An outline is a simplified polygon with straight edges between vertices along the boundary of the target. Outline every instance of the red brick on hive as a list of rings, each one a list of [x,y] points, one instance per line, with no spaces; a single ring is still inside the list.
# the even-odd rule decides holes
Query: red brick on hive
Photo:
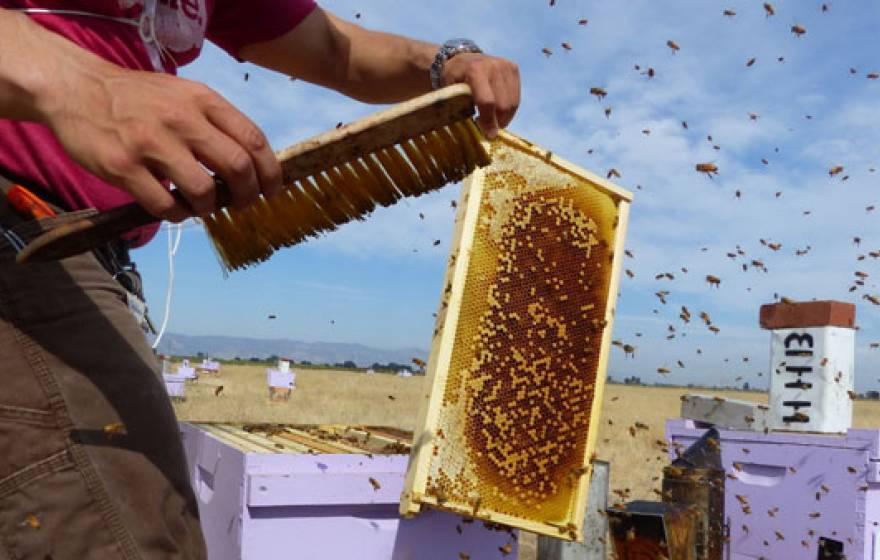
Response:
[[[761,328],[766,329],[799,328],[831,326],[853,328],[855,324],[855,304],[830,300],[818,301],[766,304],[761,306],[759,319]]]

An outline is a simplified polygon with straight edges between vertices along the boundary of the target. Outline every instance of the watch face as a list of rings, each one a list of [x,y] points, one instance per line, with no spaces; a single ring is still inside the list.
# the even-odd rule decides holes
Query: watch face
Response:
[[[470,40],[461,38],[457,38],[446,41],[443,46],[448,49],[458,49],[462,47],[476,47],[475,43]]]

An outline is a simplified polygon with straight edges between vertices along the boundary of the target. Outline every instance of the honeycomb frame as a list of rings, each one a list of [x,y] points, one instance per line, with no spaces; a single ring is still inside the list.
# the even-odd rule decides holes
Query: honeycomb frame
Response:
[[[582,540],[592,456],[597,439],[631,193],[504,130],[490,146],[494,164],[474,172],[463,186],[427,370],[426,390],[419,414],[400,510],[403,516],[415,515],[425,506],[568,540]],[[511,395],[514,403],[534,403],[528,419],[507,407]],[[503,352],[501,339],[528,341],[528,349],[511,344],[513,359]],[[580,288],[563,286],[571,275],[571,262],[577,262]],[[538,372],[534,352],[524,356],[525,350],[548,354],[546,371]],[[567,339],[566,328],[582,337],[586,329],[591,333],[582,347]],[[521,255],[532,258],[530,270],[523,274],[514,262]],[[547,328],[534,330],[542,324],[554,328],[545,343],[532,344],[534,332],[544,341]],[[517,313],[516,305],[527,306],[530,322]],[[541,412],[557,420],[538,426]],[[556,244],[543,242],[546,233],[557,233]],[[598,304],[575,305],[594,295]],[[561,352],[570,352],[571,362],[560,362]],[[549,263],[539,273],[534,259]],[[516,169],[528,169],[532,184]],[[600,273],[586,275],[588,263]],[[567,310],[558,318],[552,313],[560,309]],[[509,284],[507,293],[498,284]]]

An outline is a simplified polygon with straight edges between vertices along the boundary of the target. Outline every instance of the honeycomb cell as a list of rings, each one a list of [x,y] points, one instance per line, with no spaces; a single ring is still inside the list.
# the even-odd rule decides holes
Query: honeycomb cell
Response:
[[[453,278],[452,283],[463,287],[448,360],[434,366],[444,370],[445,384],[435,398],[440,408],[430,420],[429,433],[441,432],[445,437],[431,439],[425,491],[439,506],[480,517],[502,514],[507,522],[522,520],[546,525],[548,534],[575,521],[582,501],[578,483],[592,450],[587,448],[596,390],[605,371],[599,371],[606,317],[616,294],[610,293],[613,248],[617,243],[619,198],[586,178],[558,165],[523,142],[501,140],[492,144],[492,164],[474,179],[470,192],[481,192],[477,213],[473,238],[459,240],[470,251],[453,250],[453,254],[468,255],[463,278]]]

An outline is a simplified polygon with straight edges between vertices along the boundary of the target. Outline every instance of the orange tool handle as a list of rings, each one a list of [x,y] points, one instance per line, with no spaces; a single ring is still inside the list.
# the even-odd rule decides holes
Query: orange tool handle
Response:
[[[7,193],[7,199],[13,208],[23,215],[29,216],[35,219],[40,219],[54,217],[56,214],[48,204],[24,187],[16,184],[11,187]]]

